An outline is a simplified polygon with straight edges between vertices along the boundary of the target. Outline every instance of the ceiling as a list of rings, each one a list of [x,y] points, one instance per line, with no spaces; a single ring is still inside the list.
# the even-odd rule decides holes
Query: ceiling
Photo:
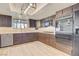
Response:
[[[40,20],[41,19],[55,14],[56,12],[57,11],[70,6],[74,4],[75,3],[37,3],[37,7],[34,11],[34,9],[30,9],[24,14],[23,14],[22,18],[25,19],[32,18],[30,19]],[[28,8],[28,5],[30,4],[26,3],[0,3],[0,14],[9,15],[10,15],[14,18],[19,18],[19,16],[21,12],[23,13],[26,8]],[[21,10],[22,7],[23,11],[23,12]]]
[[[10,10],[17,13],[21,13],[21,7],[23,10],[27,8],[29,4],[27,3],[9,3]]]
[[[38,20],[39,18],[39,20],[52,15],[56,14],[56,11],[63,9],[72,5],[77,4],[75,3],[50,3],[48,4],[43,8],[34,15],[30,17],[37,19]]]

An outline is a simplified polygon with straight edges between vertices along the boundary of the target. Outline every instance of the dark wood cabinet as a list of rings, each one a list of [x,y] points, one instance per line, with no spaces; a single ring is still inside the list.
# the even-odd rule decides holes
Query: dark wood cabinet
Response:
[[[11,16],[1,15],[0,16],[0,27],[11,27],[12,21],[12,17]]]
[[[0,27],[3,26],[3,16],[0,16]]]
[[[23,33],[22,36],[23,36],[23,40],[24,42],[22,43],[30,42],[38,40],[37,39],[36,33]]]
[[[56,19],[57,19],[63,16],[63,11],[61,10],[59,11],[57,11],[56,14]]]
[[[0,36],[0,48],[1,46],[1,34]]]
[[[13,44],[21,44],[29,42],[36,41],[37,39],[37,34],[35,33],[15,33],[17,34],[13,34]]]
[[[65,16],[69,16],[72,15],[73,11],[73,6],[69,6],[71,7],[68,7],[56,12],[56,19],[58,19]]]
[[[51,46],[55,47],[56,41],[55,40],[55,36],[51,34],[49,34],[39,33],[38,37],[40,37],[38,39],[39,41]]]
[[[39,33],[14,33],[13,35],[12,33],[13,41],[13,45],[16,45],[25,43],[29,42],[38,41],[42,42],[53,47],[55,47],[55,36],[51,34]],[[1,35],[0,37],[0,48],[1,46]],[[11,37],[10,36],[10,38],[11,38]],[[4,39],[5,39],[5,38],[4,37]]]
[[[6,25],[7,27],[11,27],[12,23],[12,17],[10,16],[6,16]]]
[[[45,42],[46,44],[50,45],[50,38],[49,34],[44,34]]]
[[[79,9],[79,3],[78,3],[74,5],[73,6],[73,12],[76,11],[78,11]]]
[[[17,34],[13,34],[13,44],[22,44],[22,34],[20,33],[15,33]]]
[[[51,46],[56,47],[56,40],[54,39],[56,39],[54,35],[50,34],[49,37],[50,35],[50,44]]]
[[[47,44],[47,39],[48,39],[50,38],[46,37],[44,33],[39,33],[38,37],[39,35],[38,41],[39,39],[39,41]]]
[[[63,16],[67,16],[72,15],[73,11],[73,7],[71,6],[69,7],[68,7],[64,9],[63,10]]]
[[[29,20],[29,27],[36,27],[36,20],[30,19]]]

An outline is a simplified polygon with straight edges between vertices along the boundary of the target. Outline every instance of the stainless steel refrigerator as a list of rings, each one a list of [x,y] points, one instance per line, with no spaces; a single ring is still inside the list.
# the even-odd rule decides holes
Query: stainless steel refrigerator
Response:
[[[74,28],[73,26],[74,30],[74,37],[73,40],[74,38],[73,43],[72,47],[73,47],[72,51],[72,55],[75,56],[79,56],[79,11],[75,11],[77,12],[74,12],[73,16],[74,22]]]
[[[55,38],[56,36],[56,41],[57,49],[58,49],[66,53],[71,55],[72,48],[73,34],[73,23],[74,25],[73,20],[73,15],[67,15],[69,16],[65,16],[60,18],[56,20],[57,23],[56,24],[55,35],[56,33]]]

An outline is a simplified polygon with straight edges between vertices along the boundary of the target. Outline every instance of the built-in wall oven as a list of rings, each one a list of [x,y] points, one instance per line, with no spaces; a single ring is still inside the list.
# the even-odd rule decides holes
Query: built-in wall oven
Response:
[[[56,25],[55,32],[56,36],[55,34],[56,38],[56,43],[57,43],[59,47],[57,47],[61,50],[64,50],[62,51],[69,53],[70,55],[72,50],[72,46],[73,34],[73,18],[71,14],[70,16],[68,16],[62,17],[56,20]],[[64,47],[64,48],[63,49],[63,47]]]

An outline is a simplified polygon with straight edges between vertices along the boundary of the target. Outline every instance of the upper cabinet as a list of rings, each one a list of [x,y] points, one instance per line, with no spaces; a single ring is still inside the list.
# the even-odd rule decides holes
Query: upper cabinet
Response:
[[[11,27],[12,21],[12,17],[11,16],[1,15],[0,16],[0,27]]]
[[[29,27],[36,27],[36,20],[29,19]]]
[[[54,26],[55,15],[53,16],[52,16],[45,18],[41,20],[40,21],[41,27],[45,27]]]
[[[78,3],[74,5],[73,6],[73,11],[75,11],[79,10],[79,3]]]
[[[62,17],[63,15],[63,11],[61,10],[59,11],[57,11],[56,14],[56,19]]]
[[[69,7],[68,7],[64,9],[63,10],[63,16],[67,16],[72,15],[73,11],[73,7],[71,6]]]
[[[56,19],[63,18],[61,17],[71,16],[73,12],[73,7],[71,6],[69,7],[68,7],[59,11],[56,12]]]

